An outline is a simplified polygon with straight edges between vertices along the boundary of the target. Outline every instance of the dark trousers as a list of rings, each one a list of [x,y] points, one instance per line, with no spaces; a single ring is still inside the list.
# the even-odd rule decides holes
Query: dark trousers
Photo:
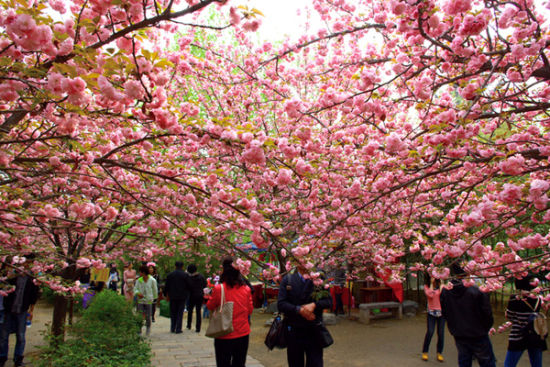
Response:
[[[343,302],[342,295],[341,291],[337,292],[339,293],[335,293],[335,312],[334,312],[336,315],[340,314],[344,314]]]
[[[195,310],[196,316],[196,331],[199,332],[201,328],[201,307],[203,303],[203,299],[202,298],[200,299],[190,299],[189,303],[188,304],[187,325],[187,329],[191,329],[193,315],[193,311]]]
[[[437,324],[437,334],[438,338],[437,345],[437,353],[442,353],[444,345],[445,320],[442,316],[438,317],[433,316],[429,314],[427,316],[427,331],[425,335],[424,342],[422,350],[423,353],[428,353],[429,349],[430,342],[435,330]]]
[[[508,350],[505,358],[504,367],[516,367],[524,351],[525,350]],[[540,348],[529,348],[527,349],[531,367],[542,367],[542,356],[543,350]]]
[[[474,356],[478,361],[480,367],[496,367],[496,361],[491,342],[488,336],[484,336],[484,337],[472,339],[468,338],[455,338],[455,341],[458,353],[458,363],[459,367],[471,367],[473,358]]]
[[[311,328],[296,328],[290,325],[287,335],[287,341],[288,345],[287,350],[288,367],[304,367],[304,356],[305,358],[305,367],[323,367],[323,349],[315,343],[314,333],[315,331]]]
[[[21,362],[23,359],[23,355],[26,342],[25,336],[26,330],[26,319],[27,311],[15,313],[4,311],[0,311],[3,315],[3,321],[0,325],[0,361],[6,361],[8,356],[9,337],[10,331],[15,331],[16,337],[16,343],[14,351],[14,362]]]
[[[217,367],[245,367],[247,353],[249,342],[249,335],[238,338],[230,339],[215,339],[214,341],[216,364]]]
[[[170,305],[170,331],[173,332],[178,332],[178,333],[182,331],[182,325],[183,315],[185,307],[186,301],[185,299],[178,299],[176,300],[170,299],[169,303]]]
[[[151,312],[152,320],[155,321],[155,317],[156,307],[158,300],[159,299],[154,299],[152,305],[152,310]]]

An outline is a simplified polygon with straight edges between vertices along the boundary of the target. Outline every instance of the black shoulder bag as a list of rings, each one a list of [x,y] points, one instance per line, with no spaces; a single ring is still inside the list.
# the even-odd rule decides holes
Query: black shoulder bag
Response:
[[[282,349],[287,347],[286,334],[285,330],[286,322],[282,319],[280,314],[277,314],[274,319],[267,334],[264,342],[268,349],[272,351],[274,347]]]

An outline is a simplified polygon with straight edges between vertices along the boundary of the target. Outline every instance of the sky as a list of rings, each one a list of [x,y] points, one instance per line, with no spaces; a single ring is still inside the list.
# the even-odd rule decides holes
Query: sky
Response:
[[[298,35],[303,28],[307,12],[304,10],[311,4],[311,0],[240,0],[232,2],[232,5],[243,5],[260,10],[264,15],[262,18],[262,25],[259,31],[259,38],[263,41],[275,41],[284,39],[285,34],[289,35],[292,40],[294,35]],[[313,9],[310,13],[312,17],[311,23],[315,31],[323,26],[317,13]],[[545,9],[547,4],[550,0],[534,0],[537,8],[542,10],[548,14],[547,16],[550,20],[550,11]],[[442,4],[448,0],[440,0]],[[299,9],[300,14],[296,13]]]
[[[238,3],[258,10],[262,12],[264,16],[259,18],[263,21],[259,31],[259,38],[266,41],[274,41],[284,39],[284,35],[288,35],[292,38],[296,35],[300,34],[303,29],[307,13],[308,4],[311,4],[310,0],[240,0]],[[312,10],[310,13],[312,17],[312,23],[315,30],[321,27],[321,21],[316,12]]]

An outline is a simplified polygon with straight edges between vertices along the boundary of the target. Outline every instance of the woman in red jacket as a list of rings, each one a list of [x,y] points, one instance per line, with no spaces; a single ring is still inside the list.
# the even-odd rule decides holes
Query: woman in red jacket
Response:
[[[244,367],[248,348],[250,331],[249,316],[253,310],[253,302],[250,289],[246,284],[238,269],[233,266],[233,258],[225,258],[222,264],[223,268],[222,274],[220,278],[220,283],[223,284],[226,302],[233,302],[233,332],[222,337],[216,338],[214,342],[216,361],[217,367]],[[207,304],[207,308],[211,311],[219,308],[221,300],[221,285],[216,285],[213,290],[212,295]]]

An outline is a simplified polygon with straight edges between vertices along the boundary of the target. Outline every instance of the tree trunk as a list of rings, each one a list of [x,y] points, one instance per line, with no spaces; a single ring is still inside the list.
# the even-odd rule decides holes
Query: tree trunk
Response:
[[[69,317],[68,321],[69,325],[72,325],[73,323],[74,310],[74,306],[75,300],[73,296],[72,295],[69,299]]]
[[[52,323],[52,327],[51,331],[54,338],[54,343],[64,340],[65,331],[65,327],[68,305],[68,299],[70,298],[64,295],[56,294],[54,302],[53,318]],[[76,268],[73,263],[63,270],[60,275],[64,280],[73,281],[75,277],[76,273]]]
[[[66,316],[67,310],[67,297],[63,295],[56,294],[55,297],[53,314],[52,327],[52,334],[55,338],[54,339],[54,344],[58,341],[62,341],[64,339],[65,325]]]

